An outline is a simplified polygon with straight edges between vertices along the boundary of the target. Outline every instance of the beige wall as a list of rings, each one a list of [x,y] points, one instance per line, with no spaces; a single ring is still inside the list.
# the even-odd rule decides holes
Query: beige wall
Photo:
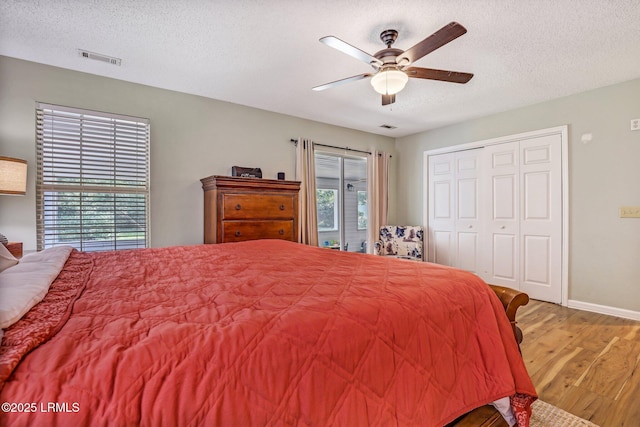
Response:
[[[423,223],[423,183],[422,170],[423,152],[431,149],[488,139],[567,124],[569,128],[569,299],[584,302],[640,312],[640,219],[621,219],[618,215],[619,206],[640,206],[640,131],[630,131],[630,119],[640,118],[640,79],[627,82],[543,103],[402,138],[396,141],[398,180],[397,216],[400,223]],[[582,134],[592,133],[593,140],[585,144],[581,140]]]
[[[203,243],[203,199],[200,178],[215,174],[230,175],[232,165],[261,167],[265,178],[275,179],[277,172],[283,171],[288,179],[293,179],[295,170],[295,150],[289,139],[302,136],[322,143],[367,150],[375,148],[395,154],[394,139],[196,96],[91,75],[0,56],[0,155],[20,158],[28,160],[28,176],[27,195],[23,197],[0,196],[0,231],[13,241],[23,241],[26,249],[34,249],[36,244],[35,189],[35,105],[37,101],[148,118],[151,122],[151,244],[155,247],[173,245]],[[395,218],[395,196],[390,199],[390,217]],[[395,187],[395,166],[393,163],[391,188]]]

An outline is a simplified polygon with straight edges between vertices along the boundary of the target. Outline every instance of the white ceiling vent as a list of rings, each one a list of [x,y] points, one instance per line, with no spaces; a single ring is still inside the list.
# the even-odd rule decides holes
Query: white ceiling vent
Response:
[[[81,57],[88,59],[96,60],[119,66],[121,65],[121,59],[97,53],[87,51],[82,49],[78,49],[78,52]]]
[[[386,129],[395,129],[398,127],[386,124],[384,124],[379,126],[379,127]]]

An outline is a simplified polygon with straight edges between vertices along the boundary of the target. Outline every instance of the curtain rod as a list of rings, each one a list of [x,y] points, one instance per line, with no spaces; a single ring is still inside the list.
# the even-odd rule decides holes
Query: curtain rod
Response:
[[[317,143],[313,142],[314,146],[318,146],[337,149],[350,151],[364,153],[371,155],[372,153],[368,151],[366,151],[354,149],[347,147],[342,147],[336,146]],[[297,145],[298,140],[293,138],[289,141]],[[390,154],[390,158],[392,157]]]

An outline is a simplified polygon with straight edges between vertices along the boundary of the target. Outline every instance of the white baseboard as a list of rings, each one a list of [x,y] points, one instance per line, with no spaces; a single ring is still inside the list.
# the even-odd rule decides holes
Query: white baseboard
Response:
[[[568,307],[571,308],[576,309],[608,315],[635,320],[640,320],[640,312],[620,308],[601,305],[590,303],[574,300],[568,300]]]

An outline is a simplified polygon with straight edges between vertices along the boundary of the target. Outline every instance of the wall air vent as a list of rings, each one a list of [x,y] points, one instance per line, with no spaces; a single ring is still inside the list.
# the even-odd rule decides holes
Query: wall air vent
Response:
[[[89,59],[95,60],[119,66],[121,65],[121,59],[97,53],[87,51],[82,49],[78,49],[79,55],[84,58]]]
[[[395,129],[398,127],[386,124],[382,124],[384,125],[380,125],[379,127],[387,129]]]

